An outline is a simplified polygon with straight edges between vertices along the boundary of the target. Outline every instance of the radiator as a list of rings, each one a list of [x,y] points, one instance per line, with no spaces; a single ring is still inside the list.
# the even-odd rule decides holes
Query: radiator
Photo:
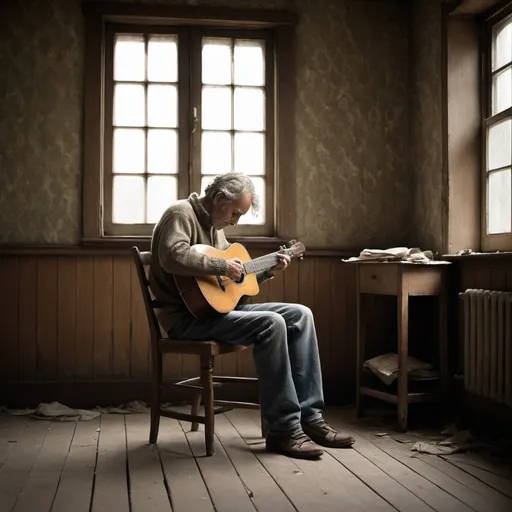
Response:
[[[494,402],[512,407],[512,292],[508,292],[478,289],[468,289],[459,295],[463,301],[464,337],[464,386],[466,391],[490,400]]]

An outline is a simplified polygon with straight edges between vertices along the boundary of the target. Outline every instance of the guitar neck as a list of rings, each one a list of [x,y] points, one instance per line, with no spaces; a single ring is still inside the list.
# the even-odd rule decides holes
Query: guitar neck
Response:
[[[279,263],[278,253],[274,252],[251,260],[243,264],[246,274],[255,273],[270,269]]]

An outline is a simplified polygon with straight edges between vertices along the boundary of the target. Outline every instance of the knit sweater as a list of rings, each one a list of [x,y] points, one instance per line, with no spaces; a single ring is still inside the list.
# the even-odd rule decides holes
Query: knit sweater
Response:
[[[226,274],[227,266],[225,259],[209,257],[191,250],[192,246],[198,244],[206,244],[225,251],[230,245],[226,238],[223,230],[217,230],[212,226],[210,216],[200,201],[197,193],[192,193],[187,200],[179,200],[169,207],[164,213],[154,229],[151,243],[152,256],[149,277],[151,291],[157,300],[167,301],[168,307],[156,310],[158,320],[163,330],[169,334],[175,324],[185,317],[191,316],[180,295],[173,278],[173,274],[193,276],[215,275],[222,276]],[[273,277],[271,273],[265,272],[257,275],[258,281],[262,282]]]

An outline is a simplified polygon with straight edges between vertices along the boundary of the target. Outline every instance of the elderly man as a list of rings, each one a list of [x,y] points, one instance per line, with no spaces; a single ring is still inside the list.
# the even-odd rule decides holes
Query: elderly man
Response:
[[[324,452],[319,445],[330,447],[349,447],[354,443],[354,439],[335,430],[326,423],[322,416],[324,403],[316,333],[311,310],[302,305],[281,303],[251,304],[240,304],[231,312],[215,319],[199,320],[191,315],[180,298],[172,274],[226,276],[234,280],[240,279],[243,268],[239,261],[214,258],[189,250],[194,244],[206,244],[222,250],[229,246],[223,231],[226,226],[238,224],[239,218],[251,209],[258,211],[259,200],[250,179],[242,173],[226,173],[215,178],[206,189],[203,197],[193,193],[188,199],[179,201],[169,207],[155,227],[151,247],[153,257],[150,275],[151,288],[157,299],[169,301],[170,307],[160,312],[158,320],[170,337],[193,340],[210,339],[229,344],[254,344],[253,354],[260,385],[261,409],[270,429],[265,443],[268,450],[299,458],[317,458]],[[289,267],[290,258],[280,253],[280,261],[274,268],[256,275],[260,283]]]

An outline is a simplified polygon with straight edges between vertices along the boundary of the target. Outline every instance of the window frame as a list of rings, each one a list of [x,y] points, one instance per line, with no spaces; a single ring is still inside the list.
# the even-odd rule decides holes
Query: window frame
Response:
[[[487,167],[488,129],[495,124],[507,118],[512,116],[512,106],[496,114],[492,114],[492,78],[499,70],[492,72],[493,28],[508,19],[512,19],[512,3],[503,8],[495,10],[484,19],[482,30],[482,118],[481,129],[482,145],[481,166],[482,170],[481,175],[481,248],[482,252],[505,251],[512,251],[512,233],[487,234],[488,203],[488,176]],[[498,69],[506,68],[511,64],[507,64]]]
[[[271,92],[274,96],[274,110],[271,123],[266,123],[267,137],[273,132],[274,144],[271,156],[267,150],[266,163],[275,158],[275,163],[266,175],[268,183],[273,170],[274,201],[268,202],[273,208],[268,212],[273,218],[272,233],[262,231],[260,226],[242,225],[227,233],[229,239],[257,245],[283,241],[294,237],[296,232],[295,211],[295,127],[294,122],[295,100],[295,36],[296,14],[289,11],[227,9],[205,7],[86,3],[83,8],[85,20],[84,111],[84,163],[82,206],[83,223],[82,232],[82,245],[129,244],[148,241],[151,235],[145,230],[133,233],[132,225],[123,233],[108,234],[112,222],[106,214],[105,187],[105,141],[109,134],[105,116],[109,115],[106,99],[108,92],[105,85],[107,68],[109,28],[110,24],[135,30],[142,30],[150,25],[153,32],[156,26],[161,26],[163,31],[176,33],[184,37],[184,27],[198,27],[190,34],[200,34],[204,29],[208,34],[225,29],[242,34],[246,31],[272,30],[273,67],[267,72],[275,75]],[[179,197],[186,197],[192,176],[185,167],[183,155],[195,153],[197,166],[197,145],[194,150],[184,136],[179,141]],[[179,70],[178,95],[187,94],[191,87],[180,78],[189,76],[188,59],[179,58]],[[180,107],[190,102],[179,101],[179,125],[190,134],[191,113]],[[190,39],[189,44],[201,44],[201,38],[196,36]],[[192,141],[196,145],[197,132]]]

